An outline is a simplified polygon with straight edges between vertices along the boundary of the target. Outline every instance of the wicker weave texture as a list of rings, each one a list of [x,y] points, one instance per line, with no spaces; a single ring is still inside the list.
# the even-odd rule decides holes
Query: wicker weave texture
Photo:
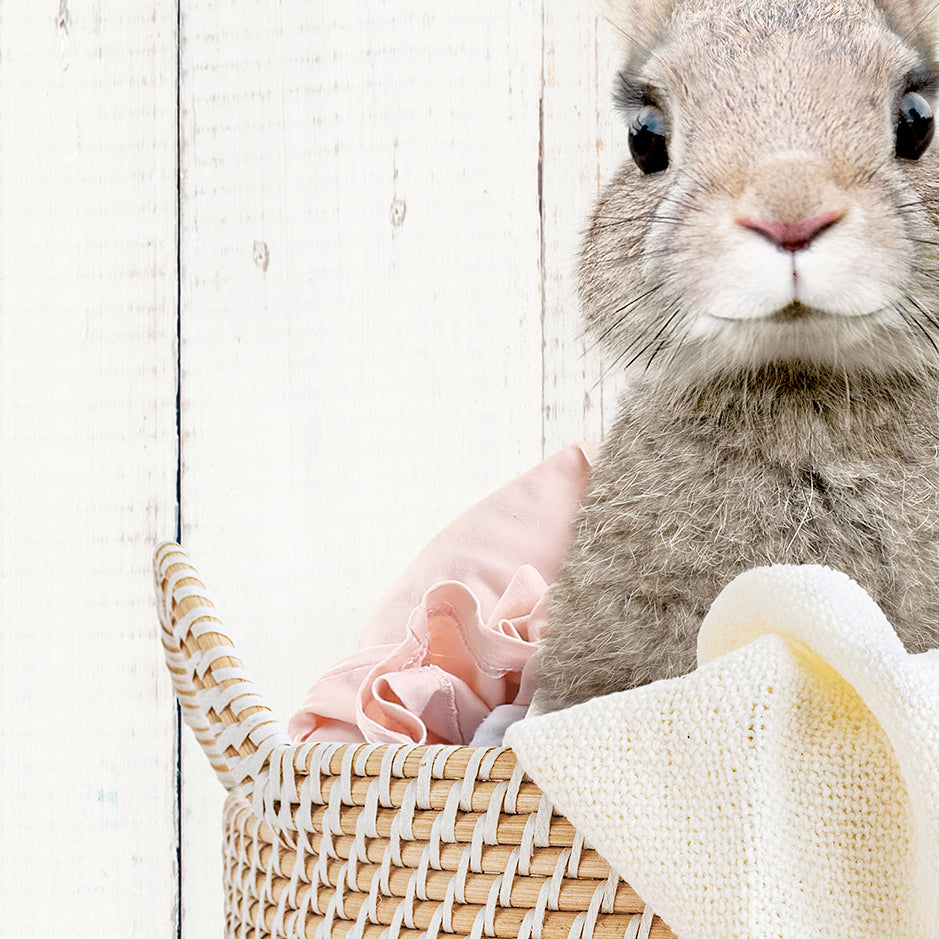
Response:
[[[552,807],[536,785],[524,775],[511,750],[387,745],[292,744],[246,671],[187,555],[176,545],[162,545],[155,558],[157,596],[167,661],[184,714],[229,793],[224,812],[226,935],[232,939],[294,937],[390,939],[445,935],[531,939],[666,939],[673,934]]]

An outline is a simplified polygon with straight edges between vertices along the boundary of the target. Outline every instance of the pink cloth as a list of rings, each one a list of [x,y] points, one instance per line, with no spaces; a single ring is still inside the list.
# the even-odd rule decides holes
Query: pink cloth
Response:
[[[594,445],[569,446],[489,496],[453,521],[420,552],[368,620],[357,652],[320,677],[287,727],[294,740],[390,743],[468,743],[482,720],[501,704],[527,705],[531,700],[535,649],[546,619],[544,593],[557,574],[573,536],[572,525],[595,450]]]

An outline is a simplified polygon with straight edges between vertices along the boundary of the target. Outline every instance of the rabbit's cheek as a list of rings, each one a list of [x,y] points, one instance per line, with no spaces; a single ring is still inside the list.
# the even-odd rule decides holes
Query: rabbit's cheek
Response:
[[[829,314],[847,317],[866,316],[894,305],[901,295],[896,285],[906,280],[906,266],[901,258],[892,256],[892,252],[877,252],[858,248],[853,239],[842,237],[833,237],[828,241],[820,243],[795,257],[795,297],[803,304]]]
[[[712,244],[706,263],[691,263],[680,277],[688,308],[698,314],[718,319],[737,320],[759,319],[770,316],[793,302],[795,298],[792,255],[761,243],[757,238],[730,238],[726,244]]]

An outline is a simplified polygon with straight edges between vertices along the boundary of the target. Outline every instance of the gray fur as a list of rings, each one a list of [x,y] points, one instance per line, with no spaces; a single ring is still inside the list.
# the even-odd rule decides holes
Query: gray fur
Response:
[[[582,506],[574,544],[551,594],[551,622],[539,665],[537,707],[546,711],[693,669],[698,625],[717,593],[742,570],[771,563],[822,563],[847,572],[877,600],[911,652],[939,645],[939,198],[937,142],[916,162],[897,160],[893,152],[896,103],[912,70],[932,67],[932,1],[894,0],[887,11],[866,0],[759,0],[741,5],[733,0],[610,0],[609,15],[624,37],[628,72],[661,95],[670,129],[668,171],[646,176],[627,163],[602,194],[583,248],[580,286],[586,321],[612,361],[632,375]],[[740,213],[794,221],[836,206],[846,215],[807,252],[819,267],[797,281],[812,302],[771,311],[763,291],[788,289],[746,266],[764,264],[764,254],[732,220]]]

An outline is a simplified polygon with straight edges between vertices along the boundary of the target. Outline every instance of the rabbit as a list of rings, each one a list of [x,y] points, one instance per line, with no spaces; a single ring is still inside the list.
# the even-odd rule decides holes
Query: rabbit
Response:
[[[606,12],[627,54],[614,99],[628,122],[630,157],[602,192],[582,244],[578,287],[587,328],[614,367],[626,369],[626,388],[582,501],[571,548],[549,595],[550,614],[537,672],[534,712],[550,711],[694,669],[698,624],[721,589],[743,570],[768,564],[824,564],[849,574],[875,598],[910,653],[939,646],[939,155],[931,144],[937,83],[933,54],[939,45],[939,5],[930,0],[608,0]]]

